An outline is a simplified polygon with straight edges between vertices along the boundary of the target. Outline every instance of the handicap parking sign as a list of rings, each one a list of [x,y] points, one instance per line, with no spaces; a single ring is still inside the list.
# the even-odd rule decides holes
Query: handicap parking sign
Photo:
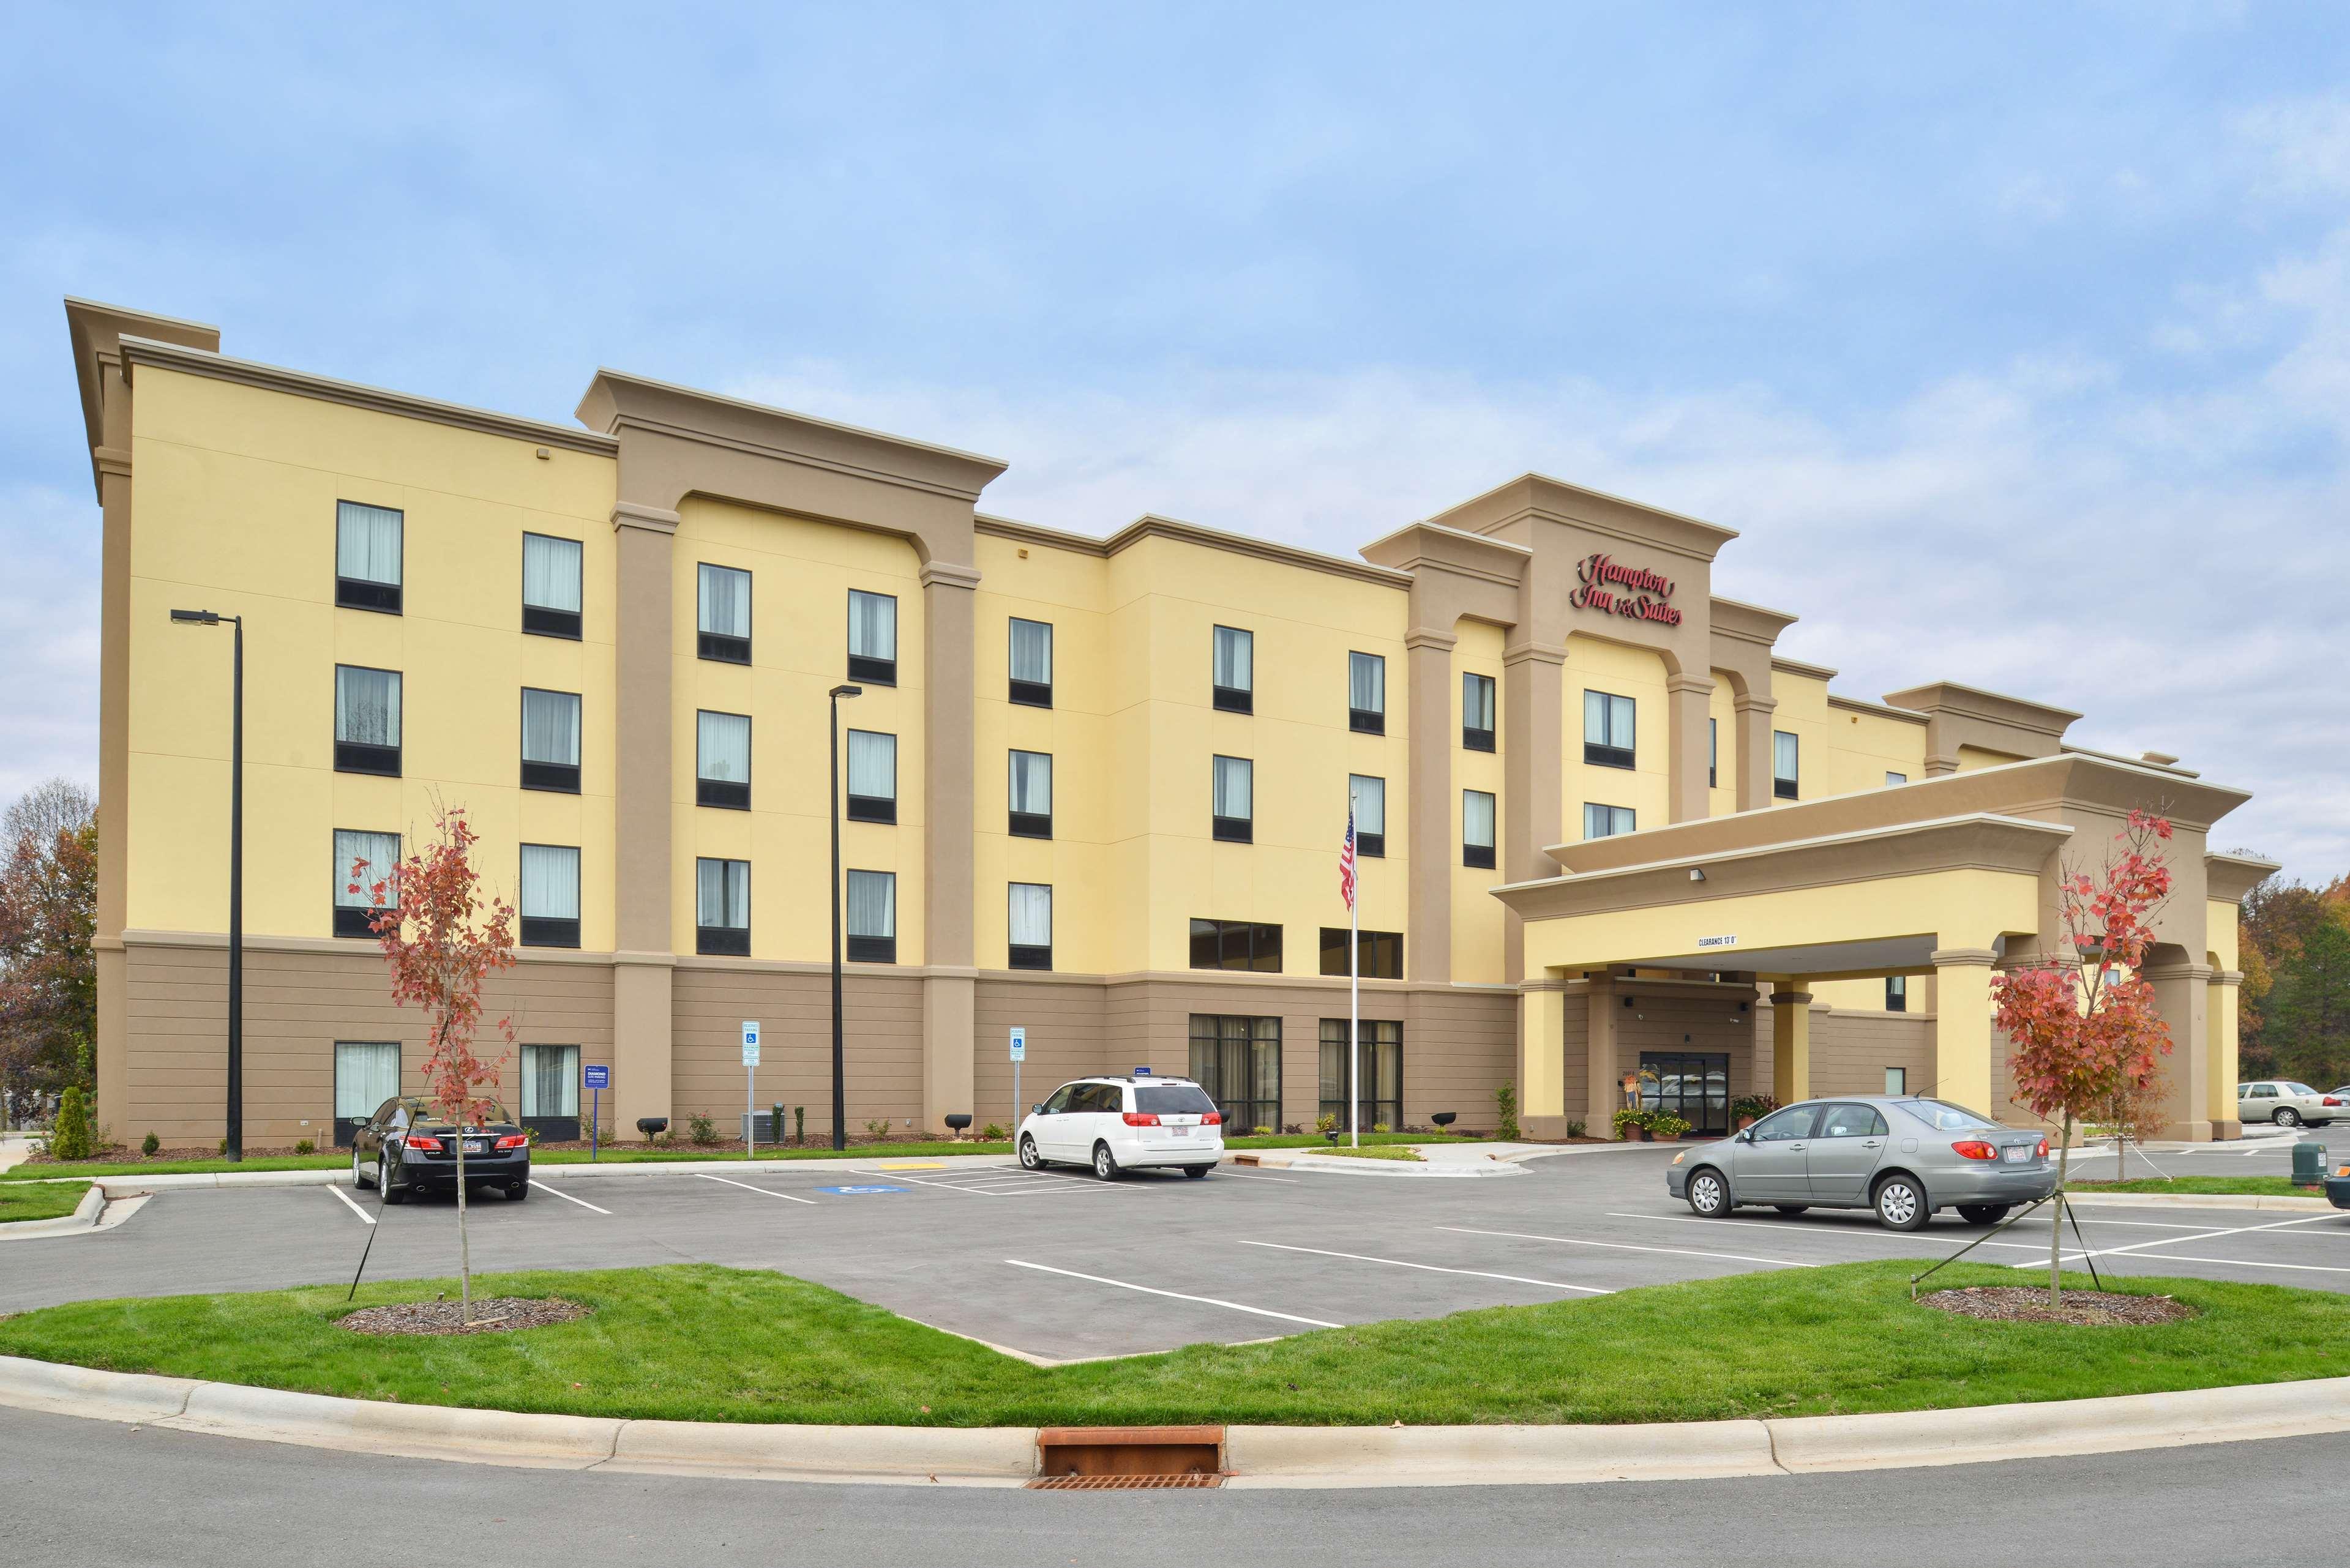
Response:
[[[901,1187],[884,1185],[852,1185],[817,1188],[818,1191],[838,1195],[867,1195],[901,1192],[908,1189]]]
[[[590,1064],[584,1068],[584,1086],[593,1090],[600,1090],[609,1086],[609,1066]]]

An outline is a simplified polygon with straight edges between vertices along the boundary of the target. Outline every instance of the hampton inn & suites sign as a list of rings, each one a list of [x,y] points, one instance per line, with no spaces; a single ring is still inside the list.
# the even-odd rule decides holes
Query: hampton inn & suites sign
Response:
[[[1580,562],[1576,573],[1581,585],[1569,597],[1569,606],[1669,626],[1681,624],[1682,613],[1668,602],[1673,591],[1672,580],[1651,569],[1621,565],[1604,553],[1594,553]]]

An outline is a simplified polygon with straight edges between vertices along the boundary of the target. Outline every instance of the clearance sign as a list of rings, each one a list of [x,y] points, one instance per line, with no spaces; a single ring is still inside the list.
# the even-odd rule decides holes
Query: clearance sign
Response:
[[[1621,566],[1605,553],[1595,553],[1577,564],[1577,576],[1581,586],[1569,597],[1569,606],[1668,626],[1680,625],[1683,613],[1668,603],[1673,590],[1672,580],[1648,568]]]

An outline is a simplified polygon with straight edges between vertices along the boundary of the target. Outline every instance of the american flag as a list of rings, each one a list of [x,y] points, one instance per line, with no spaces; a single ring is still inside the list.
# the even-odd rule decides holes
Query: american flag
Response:
[[[1351,911],[1355,907],[1357,880],[1355,817],[1350,805],[1347,826],[1340,855],[1339,887],[1343,900]]]

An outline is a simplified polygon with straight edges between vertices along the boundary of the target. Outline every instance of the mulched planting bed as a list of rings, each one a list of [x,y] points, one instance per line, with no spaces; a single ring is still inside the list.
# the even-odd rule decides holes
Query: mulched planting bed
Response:
[[[2089,1326],[2143,1326],[2181,1322],[2199,1315],[2193,1308],[2169,1296],[2078,1291],[2064,1291],[2053,1311],[2044,1288],[2018,1286],[1978,1287],[1937,1291],[1921,1298],[1918,1304],[1981,1320]]]
[[[470,1324],[463,1322],[460,1301],[397,1303],[359,1310],[339,1319],[341,1326],[353,1332],[371,1335],[450,1335],[503,1332],[568,1322],[588,1314],[589,1308],[556,1298],[490,1298],[473,1301]]]

